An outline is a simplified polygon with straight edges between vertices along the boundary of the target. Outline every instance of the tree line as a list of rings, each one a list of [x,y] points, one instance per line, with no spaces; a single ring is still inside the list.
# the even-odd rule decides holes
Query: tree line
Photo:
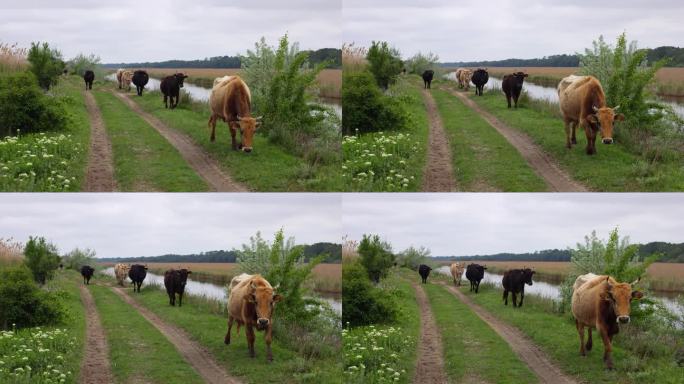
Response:
[[[439,256],[433,258],[440,260],[456,260],[463,261],[478,260],[501,261],[561,261],[566,262],[571,260],[571,250],[567,249],[563,250],[559,249],[548,249],[539,251],[523,253],[500,253],[488,255],[448,256]],[[684,243],[650,242],[650,243],[638,245],[638,249],[639,259],[642,260],[647,255],[659,253],[663,256],[657,262],[680,263],[684,263]]]
[[[169,60],[157,62],[117,63],[104,64],[104,67],[113,68],[241,68],[243,57],[239,55],[234,56],[218,56],[194,60]],[[301,51],[308,54],[308,60],[311,65],[316,65],[328,61],[331,63],[330,68],[341,68],[341,49],[331,48],[323,48],[316,50]]]
[[[570,55],[566,54],[546,56],[541,58],[525,59],[513,58],[501,60],[460,62],[450,62],[439,64],[444,67],[578,67],[580,60],[579,55],[575,54]],[[671,67],[684,67],[684,48],[668,46],[662,46],[655,48],[646,48],[646,59],[650,62],[655,62],[666,57],[670,60],[666,66]]]
[[[235,250],[215,250],[198,253],[181,255],[182,254],[168,254],[156,256],[131,257],[121,258],[99,258],[98,261],[105,262],[131,262],[135,261],[140,262],[162,262],[171,263],[175,262],[192,263],[236,263],[239,251]],[[321,242],[304,246],[304,260],[307,262],[322,254],[327,254],[327,257],[321,262],[326,263],[341,263],[341,244],[330,243],[326,242]]]

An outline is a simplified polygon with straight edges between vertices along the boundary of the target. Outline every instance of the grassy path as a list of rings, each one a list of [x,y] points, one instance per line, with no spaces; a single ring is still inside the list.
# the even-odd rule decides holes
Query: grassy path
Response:
[[[427,297],[421,285],[413,281],[412,284],[420,311],[421,323],[421,333],[419,342],[417,348],[418,357],[413,382],[417,384],[437,384],[446,383],[445,364],[443,356],[443,346],[439,328],[438,328]]]
[[[113,376],[108,356],[109,348],[103,327],[92,295],[86,286],[80,285],[80,295],[85,310],[86,318],[86,330],[84,359],[82,361],[79,383],[86,384],[90,384],[109,383],[113,381]]]
[[[429,132],[427,152],[427,159],[423,173],[422,192],[449,192],[456,189],[452,165],[452,156],[447,135],[434,99],[428,89],[422,89],[422,96],[429,121]]]
[[[85,91],[84,96],[87,109],[90,120],[91,133],[90,138],[90,145],[84,190],[87,192],[111,192],[117,190],[113,164],[111,143],[107,134],[101,112],[93,95],[92,91]]]

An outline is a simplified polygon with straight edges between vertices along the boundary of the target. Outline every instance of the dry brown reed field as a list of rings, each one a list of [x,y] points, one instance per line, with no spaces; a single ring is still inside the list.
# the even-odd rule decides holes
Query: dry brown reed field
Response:
[[[319,96],[324,98],[328,98],[337,99],[341,98],[342,76],[342,69],[323,69],[319,74],[317,78],[319,89]]]
[[[9,44],[0,42],[0,73],[16,72],[27,68],[28,64],[26,57],[28,50],[25,48],[20,48],[16,43],[11,45]]]
[[[11,238],[0,238],[0,265],[5,265],[18,263],[22,261],[23,257],[23,244],[14,240]]]
[[[367,49],[364,47],[357,47],[352,43],[344,43],[342,47],[342,65],[344,71],[352,72],[356,72],[361,71],[365,68],[368,63],[366,59]]]

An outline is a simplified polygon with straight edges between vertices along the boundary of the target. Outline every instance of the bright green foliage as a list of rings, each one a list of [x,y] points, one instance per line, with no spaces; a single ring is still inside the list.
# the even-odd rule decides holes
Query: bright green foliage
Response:
[[[404,65],[408,73],[421,75],[425,70],[435,70],[439,61],[439,56],[430,52],[426,54],[421,54],[423,53],[419,52],[413,56],[405,61]]]
[[[378,235],[363,235],[357,250],[360,256],[361,263],[367,271],[370,280],[375,283],[379,283],[380,279],[385,277],[396,260],[389,243],[382,241]]]
[[[19,328],[59,323],[64,315],[64,311],[61,303],[56,294],[40,289],[34,280],[31,272],[24,264],[0,269],[0,314],[0,329],[8,329],[14,326]]]
[[[30,237],[24,248],[25,262],[26,266],[30,269],[36,282],[40,284],[45,284],[46,280],[51,279],[60,262],[60,258],[56,247],[53,243],[48,243],[44,237]]]
[[[366,58],[369,63],[369,70],[373,75],[379,87],[383,89],[388,89],[390,85],[395,83],[398,76],[402,70],[403,64],[400,57],[400,54],[396,48],[390,48],[387,42],[379,42],[373,41],[371,46],[368,51]]]
[[[345,327],[388,322],[386,323],[391,323],[397,315],[395,303],[391,295],[386,291],[373,285],[368,277],[368,272],[358,260],[349,262],[345,262],[342,267],[343,291],[342,302],[343,308],[342,321]]]
[[[49,48],[49,43],[45,42],[41,45],[40,43],[32,43],[27,58],[30,63],[30,69],[34,74],[38,80],[39,85],[45,90],[49,90],[50,86],[55,85],[63,71],[65,64],[62,60],[61,54],[58,50]]]
[[[69,121],[61,99],[44,94],[38,85],[35,76],[28,72],[23,71],[0,76],[0,136],[16,135],[20,131],[24,133],[64,129]]]
[[[408,268],[412,270],[417,270],[420,264],[427,264],[431,253],[430,249],[423,246],[416,248],[411,246],[405,250],[397,255],[397,260],[398,266]]]
[[[83,249],[75,248],[67,254],[62,257],[62,263],[65,268],[74,270],[79,271],[82,266],[87,265],[94,266],[96,253],[94,250],[87,248]]]
[[[100,79],[101,81],[104,77],[105,71],[100,65],[101,61],[100,57],[94,54],[85,55],[81,53],[75,57],[68,62],[68,66],[70,73],[75,74],[79,76],[83,76],[86,70],[92,70],[95,74],[95,80]]]

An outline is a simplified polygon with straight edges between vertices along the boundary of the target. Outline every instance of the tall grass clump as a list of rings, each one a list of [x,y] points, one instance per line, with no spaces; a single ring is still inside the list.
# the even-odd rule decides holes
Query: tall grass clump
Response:
[[[22,243],[18,242],[11,238],[0,238],[0,265],[10,265],[19,263],[23,261],[23,249],[24,247]]]
[[[352,43],[344,43],[342,47],[342,68],[344,73],[358,72],[362,71],[368,66],[368,61],[366,60],[367,50],[365,47],[359,47]]]
[[[27,59],[26,58],[28,50],[24,48],[20,48],[16,43],[11,45],[7,43],[0,43],[0,75],[10,73],[21,71],[26,69],[28,65]]]
[[[309,53],[299,51],[298,43],[290,44],[286,35],[280,39],[278,48],[274,49],[266,44],[264,39],[255,44],[255,51],[248,50],[246,56],[242,58],[243,73],[252,93],[255,113],[263,116],[262,131],[271,141],[304,158],[311,164],[336,162],[340,157],[340,142],[339,119],[332,110],[317,103],[314,98],[318,74],[331,63],[327,61],[311,66],[308,61]]]

